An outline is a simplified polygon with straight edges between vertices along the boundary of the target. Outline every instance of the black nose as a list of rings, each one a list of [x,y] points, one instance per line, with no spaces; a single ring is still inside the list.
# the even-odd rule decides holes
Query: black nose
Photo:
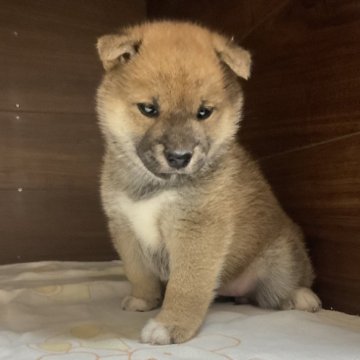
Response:
[[[165,151],[165,156],[170,167],[177,169],[183,168],[187,166],[190,161],[192,156],[192,152],[174,151]]]

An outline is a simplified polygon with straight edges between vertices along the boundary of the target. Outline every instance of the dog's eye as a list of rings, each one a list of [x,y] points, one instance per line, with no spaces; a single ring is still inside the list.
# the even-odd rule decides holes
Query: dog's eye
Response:
[[[144,116],[151,117],[157,117],[159,114],[159,110],[157,106],[153,104],[143,103],[138,103],[137,106],[139,110]]]
[[[198,120],[204,120],[210,117],[213,112],[213,108],[209,107],[201,106],[200,107],[198,110],[197,115],[196,115]]]

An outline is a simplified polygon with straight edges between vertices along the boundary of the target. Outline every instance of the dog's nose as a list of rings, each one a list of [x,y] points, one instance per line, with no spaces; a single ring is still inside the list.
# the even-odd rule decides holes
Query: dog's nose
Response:
[[[170,167],[177,169],[180,169],[186,167],[190,161],[192,156],[192,152],[176,151],[165,151],[165,156]]]

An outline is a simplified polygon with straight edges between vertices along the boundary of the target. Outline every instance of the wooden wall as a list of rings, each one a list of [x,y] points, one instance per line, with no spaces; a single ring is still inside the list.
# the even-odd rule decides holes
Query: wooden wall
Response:
[[[287,211],[304,228],[317,274],[316,288],[326,307],[359,314],[360,310],[360,50],[360,2],[355,0],[268,0],[238,1],[224,0],[220,2],[180,0],[148,0],[148,14],[150,18],[170,18],[195,20],[231,35],[252,52],[254,62],[252,78],[244,85],[246,97],[245,119],[240,134],[240,139],[259,161],[276,194]]]
[[[360,313],[360,12],[360,2],[355,0],[221,0],[148,0],[146,9],[144,0],[58,0],[0,0],[0,236],[1,242],[0,263],[41,260],[105,260],[117,257],[111,248],[100,206],[97,187],[102,148],[94,114],[94,95],[101,71],[94,47],[96,37],[118,26],[148,18],[175,18],[196,20],[231,35],[252,51],[254,60],[253,77],[244,86],[246,94],[245,120],[239,137],[259,161],[283,206],[304,229],[318,276],[316,287],[326,306],[354,313]]]
[[[54,259],[59,260],[103,260],[115,257],[107,233],[98,195],[98,178],[102,149],[102,140],[98,130],[94,113],[94,94],[101,75],[101,68],[95,49],[96,37],[122,25],[141,20],[145,17],[145,3],[140,0],[117,1],[87,0],[72,1],[68,0],[49,1],[45,0],[0,0],[0,229],[1,248],[0,263]]]

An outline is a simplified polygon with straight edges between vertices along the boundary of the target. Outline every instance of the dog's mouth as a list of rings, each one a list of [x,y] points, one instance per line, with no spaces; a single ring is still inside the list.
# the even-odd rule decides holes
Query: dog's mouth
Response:
[[[166,180],[181,178],[193,177],[204,165],[206,156],[202,151],[195,150],[191,155],[191,156],[182,154],[174,156],[166,156],[164,153],[160,154],[151,150],[143,152],[138,151],[138,156],[147,170],[157,177]]]

